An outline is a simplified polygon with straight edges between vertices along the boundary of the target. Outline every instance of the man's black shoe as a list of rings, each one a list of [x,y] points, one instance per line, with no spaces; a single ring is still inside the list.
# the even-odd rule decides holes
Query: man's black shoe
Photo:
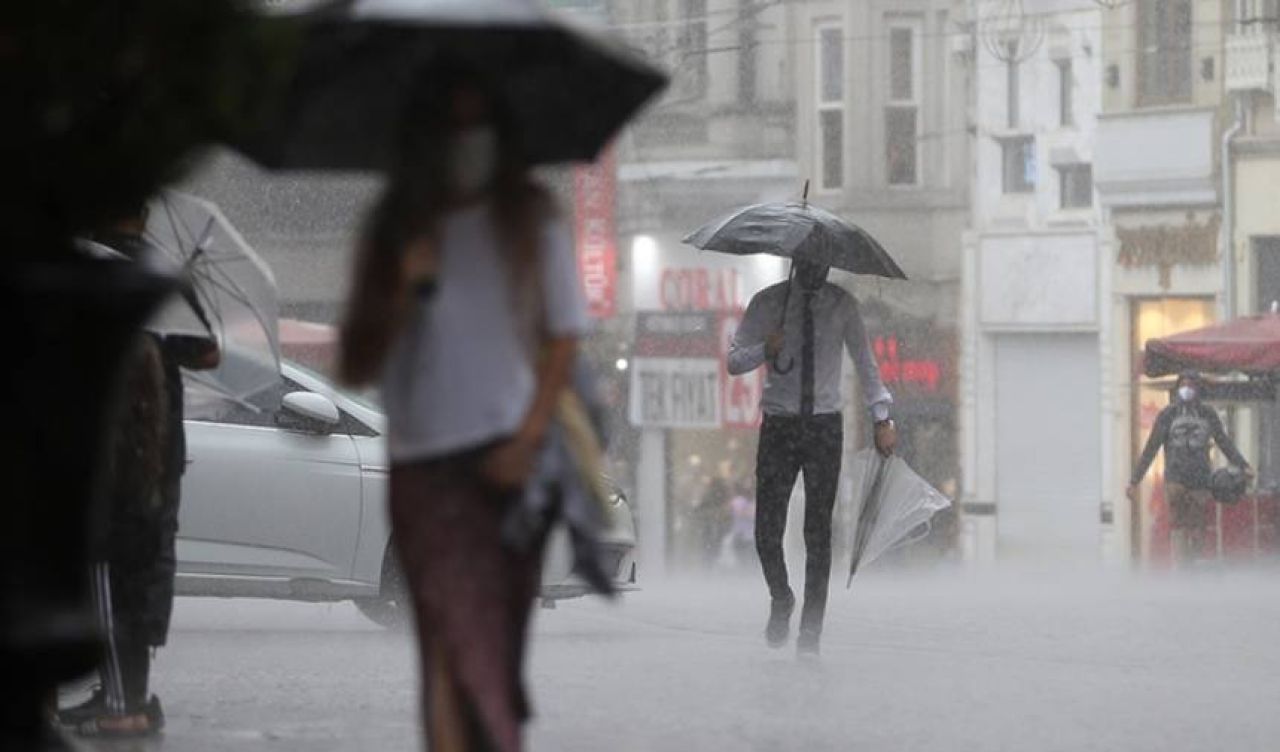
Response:
[[[802,630],[799,634],[797,641],[797,656],[801,658],[815,658],[819,656],[820,652],[820,635],[815,633]]]
[[[794,597],[771,600],[770,614],[765,633],[767,643],[770,647],[777,648],[785,644],[789,636],[790,626],[790,618],[794,609],[795,601]]]
[[[165,717],[163,709],[159,699],[156,695],[152,695],[149,700],[144,710],[153,733],[157,733],[163,729],[165,725]]]

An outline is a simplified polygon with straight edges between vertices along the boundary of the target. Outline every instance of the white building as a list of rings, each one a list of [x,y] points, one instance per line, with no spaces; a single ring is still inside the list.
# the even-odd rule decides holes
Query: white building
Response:
[[[1105,452],[1104,391],[1108,274],[1099,240],[1099,212],[1091,178],[1097,117],[1101,109],[1102,62],[1100,12],[1092,0],[1042,0],[1026,3],[1022,27],[998,26],[980,3],[972,45],[975,75],[973,97],[975,159],[971,225],[964,244],[963,342],[961,375],[963,491],[966,553],[980,561],[1009,556],[1097,558],[1110,524],[1110,510],[1103,502]]]

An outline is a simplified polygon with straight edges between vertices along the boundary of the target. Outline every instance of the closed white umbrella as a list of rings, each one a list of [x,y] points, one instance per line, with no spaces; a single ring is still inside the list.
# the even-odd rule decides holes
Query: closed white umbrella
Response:
[[[892,549],[915,542],[927,536],[933,515],[951,506],[951,501],[914,472],[902,458],[896,455],[885,457],[873,449],[865,449],[853,457],[854,467],[860,469],[861,504],[859,510],[849,577],[849,584],[856,572]]]

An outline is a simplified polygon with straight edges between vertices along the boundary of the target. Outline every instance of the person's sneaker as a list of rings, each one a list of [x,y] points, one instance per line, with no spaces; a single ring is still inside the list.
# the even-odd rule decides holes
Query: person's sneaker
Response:
[[[802,659],[816,659],[820,654],[820,635],[802,630],[799,635],[797,641],[797,656]]]
[[[105,692],[101,685],[97,685],[88,699],[79,704],[57,711],[57,720],[60,725],[75,727],[86,721],[103,714],[106,712],[105,699]]]
[[[789,636],[790,626],[790,618],[794,609],[795,601],[794,596],[784,599],[773,599],[771,603],[770,614],[765,632],[766,642],[771,648],[778,648],[785,644]]]

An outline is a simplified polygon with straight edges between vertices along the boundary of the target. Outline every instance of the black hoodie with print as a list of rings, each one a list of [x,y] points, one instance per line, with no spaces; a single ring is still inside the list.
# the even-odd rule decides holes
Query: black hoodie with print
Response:
[[[1146,473],[1162,446],[1165,452],[1165,477],[1167,481],[1196,489],[1208,488],[1212,471],[1210,461],[1210,440],[1214,441],[1234,466],[1245,468],[1248,464],[1226,432],[1216,410],[1198,400],[1186,401],[1176,399],[1159,414],[1131,478],[1131,485],[1137,485]]]

